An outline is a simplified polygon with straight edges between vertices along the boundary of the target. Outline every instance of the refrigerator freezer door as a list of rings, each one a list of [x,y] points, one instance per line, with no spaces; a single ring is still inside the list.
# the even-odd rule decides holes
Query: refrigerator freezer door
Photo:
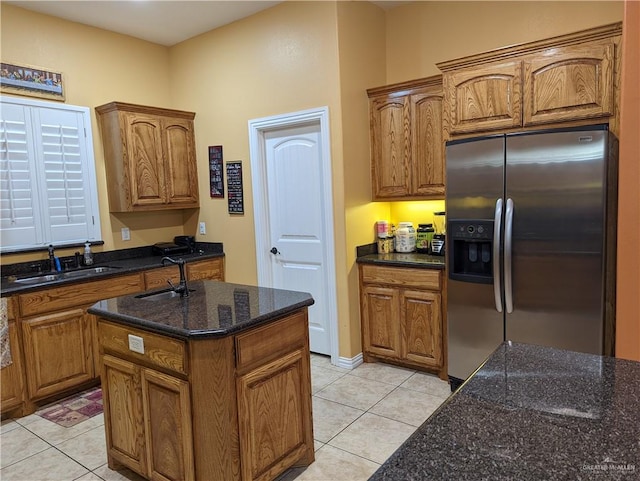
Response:
[[[458,281],[449,279],[447,289],[448,355],[449,376],[465,380],[496,348],[503,341],[504,335],[503,313],[497,312],[493,285]],[[504,135],[466,142],[453,142],[447,145],[446,159],[447,173],[447,215],[449,223],[456,220],[469,219],[494,220],[496,201],[503,196],[504,184]],[[453,249],[447,245],[447,260],[450,272]],[[447,243],[453,242],[453,235],[447,235]]]
[[[507,136],[506,196],[513,200],[513,215],[512,286],[513,312],[506,315],[506,340],[536,344],[602,355],[603,344],[604,280],[604,244],[607,132],[603,130],[582,130]]]

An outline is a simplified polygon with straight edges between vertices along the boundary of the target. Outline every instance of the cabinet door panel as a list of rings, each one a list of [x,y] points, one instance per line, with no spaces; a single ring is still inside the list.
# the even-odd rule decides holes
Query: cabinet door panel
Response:
[[[401,295],[402,315],[403,320],[402,327],[403,348],[402,357],[421,364],[427,367],[434,367],[438,368],[442,366],[442,351],[441,326],[442,322],[440,313],[441,295],[433,292],[404,290]]]
[[[413,194],[436,196],[445,196],[445,156],[442,132],[442,95],[417,94],[411,96],[412,126],[412,153],[413,171],[412,175],[413,189]]]
[[[553,55],[538,56],[524,61],[524,121],[525,125],[607,116],[613,114],[614,96],[614,44],[594,45],[587,47],[567,47],[553,50]]]
[[[131,196],[131,205],[136,206],[162,204],[166,202],[164,164],[162,152],[161,124],[157,118],[140,114],[127,114],[127,151],[129,163],[128,168]]]
[[[410,151],[410,124],[408,102],[407,97],[397,97],[393,98],[374,99],[371,104],[371,129],[373,199],[406,196],[410,194],[411,184],[409,167]]]
[[[24,342],[27,383],[30,398],[38,398],[54,394],[66,389],[90,380],[94,377],[94,370],[93,355],[91,345],[91,332],[84,309],[75,309],[69,311],[23,320],[21,325]]]
[[[498,64],[492,64],[446,74],[443,78],[445,95],[447,96],[451,133],[457,133],[501,129],[522,126],[521,97],[522,69],[520,60]]]
[[[145,425],[145,434],[147,449],[147,462],[150,479],[173,481],[194,479],[193,444],[191,425],[191,407],[188,382],[148,369],[142,369],[142,390]]]
[[[107,448],[107,453],[110,458],[122,464],[139,473],[146,473],[147,457],[146,459],[141,387],[140,382],[140,368],[134,364],[105,354],[103,358],[103,369],[101,375]]]
[[[190,121],[177,119],[163,120],[163,129],[165,145],[167,174],[167,191],[168,201],[173,204],[193,204],[197,207],[198,199],[198,190],[196,166],[193,125]]]
[[[400,357],[400,301],[398,289],[370,286],[365,286],[362,294],[363,336],[364,350],[376,354],[398,358]]]
[[[261,480],[274,479],[294,462],[303,457],[312,456],[313,440],[311,417],[310,371],[308,359],[308,351],[300,349],[252,371],[238,379],[238,407],[241,450],[243,454],[242,467],[242,480]]]

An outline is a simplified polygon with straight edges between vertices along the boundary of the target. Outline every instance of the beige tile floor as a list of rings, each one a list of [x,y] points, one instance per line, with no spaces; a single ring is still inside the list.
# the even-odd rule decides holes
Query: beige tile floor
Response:
[[[312,354],[313,415],[316,461],[307,468],[295,468],[282,475],[279,481],[365,481],[414,431],[443,401],[450,393],[448,384],[434,376],[381,363],[365,363],[350,371],[331,365],[327,357]],[[61,427],[35,414],[24,418],[2,421],[0,435],[0,481],[138,481],[143,479],[128,470],[118,472],[110,470],[106,464],[103,414],[69,428]]]

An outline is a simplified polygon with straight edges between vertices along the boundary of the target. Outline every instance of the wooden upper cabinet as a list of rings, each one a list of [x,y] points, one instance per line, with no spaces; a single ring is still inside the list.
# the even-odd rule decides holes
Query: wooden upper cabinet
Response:
[[[113,102],[96,108],[103,144],[107,177],[110,212],[123,212],[191,208],[199,206],[194,130],[193,121],[195,113]]]
[[[611,132],[617,135],[619,110],[620,47],[622,24],[616,23],[553,38],[517,45],[437,64],[443,74],[444,101],[443,124],[445,140],[456,135],[466,135],[486,131],[509,131],[517,128],[573,122],[577,125],[584,125],[586,120],[599,118],[609,123]]]
[[[462,133],[483,130],[493,130],[521,126],[521,62],[517,61],[508,62],[470,68],[444,76],[443,84],[448,100],[447,105],[450,122],[450,133]]]
[[[445,159],[444,144],[442,132],[442,97],[441,92],[410,95],[410,101],[412,124],[412,160],[414,158],[412,174],[412,193],[432,197],[445,197]]]
[[[614,114],[614,71],[615,49],[613,43],[609,42],[599,43],[582,47],[569,47],[550,50],[541,54],[524,60],[524,125],[529,125],[594,117],[608,116]]]
[[[371,103],[371,137],[373,198],[406,196],[411,192],[409,166],[410,144],[408,97],[403,97],[373,99]]]
[[[371,165],[372,185],[372,195],[374,200],[435,198],[444,198],[444,146],[442,138],[442,83],[441,76],[436,76],[367,90],[370,102]]]

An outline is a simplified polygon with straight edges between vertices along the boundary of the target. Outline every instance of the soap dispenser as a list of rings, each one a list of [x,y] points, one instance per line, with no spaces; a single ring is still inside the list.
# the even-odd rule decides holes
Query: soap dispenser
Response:
[[[91,250],[90,242],[88,240],[85,244],[84,253],[84,264],[87,266],[93,265],[93,254]]]

